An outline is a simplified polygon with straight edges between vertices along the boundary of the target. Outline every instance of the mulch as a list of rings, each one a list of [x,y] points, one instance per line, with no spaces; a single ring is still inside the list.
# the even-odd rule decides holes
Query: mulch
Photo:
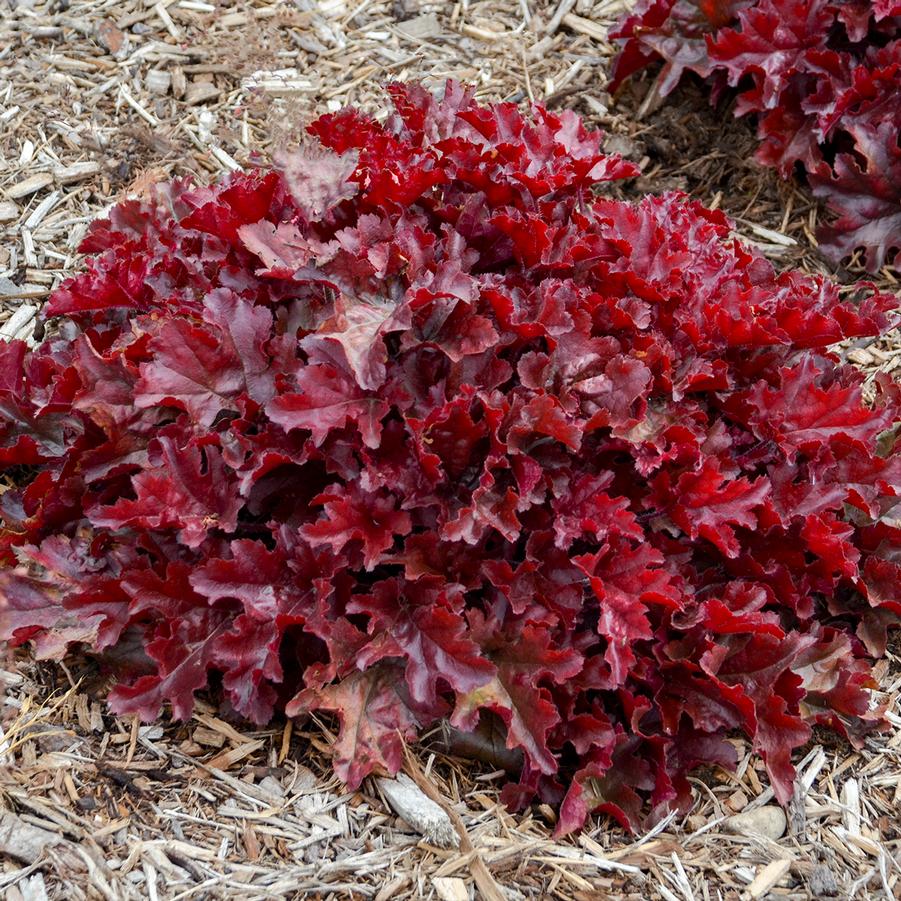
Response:
[[[221,719],[213,705],[202,698],[191,722],[143,724],[109,715],[103,702],[105,683],[90,661],[75,659],[62,666],[37,663],[22,652],[9,655],[1,672],[5,698],[0,713],[0,898],[114,899],[293,898],[466,901],[471,898],[660,899],[667,901],[901,897],[901,711],[901,648],[896,642],[875,669],[890,728],[856,749],[824,731],[798,757],[799,780],[785,835],[774,837],[740,829],[730,817],[775,807],[760,760],[738,739],[739,769],[698,773],[694,807],[686,816],[670,816],[644,835],[631,837],[604,817],[579,836],[553,840],[554,811],[544,806],[513,816],[498,801],[504,773],[446,753],[438,730],[410,752],[405,772],[448,814],[459,847],[438,847],[401,817],[375,779],[350,793],[330,774],[327,721],[276,722],[264,730]],[[160,179],[186,175],[203,182],[266,158],[319,114],[352,102],[374,111],[384,108],[381,82],[416,78],[436,87],[450,76],[476,85],[480,97],[573,108],[608,133],[609,147],[641,163],[643,177],[618,189],[631,196],[671,189],[685,190],[733,217],[737,233],[779,266],[831,273],[851,292],[862,274],[854,264],[832,273],[816,253],[815,230],[821,211],[803,188],[753,164],[754,129],[725,109],[711,110],[698,86],[688,84],[662,104],[656,100],[653,73],[637,79],[614,101],[604,88],[614,49],[605,37],[627,0],[447,0],[251,0],[235,3],[188,0],[8,0],[0,10],[0,337],[34,341],[40,306],[54,287],[79,267],[78,245],[89,223],[126,196],[139,196]],[[901,368],[898,333],[876,341],[850,343],[837,351],[872,375]],[[883,289],[898,290],[897,276],[887,269],[874,279]]]

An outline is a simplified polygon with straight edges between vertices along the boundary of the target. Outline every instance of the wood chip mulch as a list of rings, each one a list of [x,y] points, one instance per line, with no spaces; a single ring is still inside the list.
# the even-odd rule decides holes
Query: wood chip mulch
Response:
[[[225,721],[202,699],[191,722],[144,725],[110,716],[102,700],[104,685],[86,660],[55,667],[10,654],[0,675],[5,690],[0,723],[0,897],[13,901],[53,899],[416,899],[663,899],[667,901],[901,897],[901,664],[897,642],[876,669],[890,728],[857,751],[825,731],[798,757],[799,786],[785,821],[775,807],[761,762],[739,741],[737,772],[699,773],[694,809],[685,817],[670,816],[645,835],[629,836],[604,818],[571,840],[553,841],[553,811],[543,808],[512,816],[497,802],[503,773],[445,755],[427,738],[408,758],[409,793],[446,822],[451,840],[427,839],[397,812],[395,796],[375,779],[349,793],[331,776],[327,751],[330,722],[280,723],[259,731]],[[636,80],[614,104],[604,88],[613,51],[606,34],[629,0],[251,0],[237,3],[175,0],[0,0],[0,337],[33,340],[36,315],[52,288],[78,268],[77,246],[88,224],[115,202],[165,177],[190,175],[202,183],[268,154],[317,115],[352,102],[378,110],[384,80],[416,78],[438,86],[448,76],[475,84],[481,97],[572,107],[608,132],[611,148],[640,162],[644,175],[624,193],[684,189],[733,215],[738,233],[780,265],[827,272],[814,247],[818,209],[803,190],[755,167],[751,127],[709,107],[691,84],[660,105],[654,95],[653,74]],[[901,369],[898,333],[878,341],[847,345],[840,352],[870,373]],[[853,265],[835,275],[850,287],[860,273]],[[895,291],[898,277],[886,269],[875,281]]]

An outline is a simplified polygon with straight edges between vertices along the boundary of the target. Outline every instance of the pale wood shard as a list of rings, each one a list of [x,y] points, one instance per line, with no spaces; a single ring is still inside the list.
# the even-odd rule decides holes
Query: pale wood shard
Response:
[[[422,835],[430,843],[442,848],[459,848],[460,839],[445,811],[437,804],[425,795],[419,787],[405,774],[401,773],[394,779],[378,777],[377,782],[379,788],[394,811]]]
[[[20,212],[18,206],[11,201],[0,201],[0,224],[2,224],[14,221],[19,218]]]
[[[793,862],[787,858],[772,861],[759,871],[747,889],[748,896],[755,900],[763,897],[782,879],[787,875]]]
[[[787,820],[785,812],[779,807],[771,805],[766,805],[752,810],[744,811],[725,819],[722,827],[733,834],[749,836],[759,835],[774,841],[782,837],[786,830]]]
[[[245,742],[236,747],[222,753],[218,755],[209,761],[209,766],[223,770],[228,770],[235,764],[245,759],[263,746],[263,742],[259,740]]]
[[[399,22],[395,27],[398,33],[408,38],[421,41],[432,39],[442,34],[442,26],[435,13],[427,13]]]
[[[40,172],[27,177],[10,187],[5,189],[6,196],[11,200],[18,200],[29,196],[53,184],[54,179],[52,174],[48,172]]]
[[[38,311],[38,306],[26,303],[19,306],[10,318],[0,326],[0,338],[7,340],[26,337],[33,329],[32,323]]]
[[[49,897],[42,872],[36,872],[28,876],[24,877],[21,883],[19,883],[19,889],[22,895],[23,901],[49,901]]]
[[[576,3],[576,0],[559,0],[559,1],[553,14],[548,21],[544,31],[548,35],[553,35],[559,29],[564,17],[572,10]]]
[[[247,91],[261,91],[273,97],[289,96],[300,93],[309,93],[317,91],[319,87],[317,81],[307,76],[302,75],[294,67],[269,71],[263,70],[257,71],[244,78],[241,83],[243,89]]]
[[[100,164],[95,161],[85,161],[66,166],[58,167],[53,170],[53,176],[58,184],[65,186],[73,184],[87,180],[99,174],[101,170]]]
[[[843,808],[843,821],[844,827],[850,835],[857,837],[861,836],[861,811],[859,785],[856,779],[848,778],[842,786],[841,797]]]
[[[29,864],[42,857],[48,848],[66,844],[58,833],[39,828],[27,822],[20,817],[8,811],[1,811],[0,816],[0,854],[4,854]]]
[[[606,28],[591,20],[575,14],[569,13],[562,17],[562,24],[568,27],[578,33],[586,35],[598,42],[606,42],[608,39],[608,33]]]
[[[151,93],[161,95],[167,94],[172,83],[172,75],[167,71],[159,69],[151,69],[146,75],[144,79],[144,87]]]
[[[184,98],[186,103],[190,106],[196,106],[213,99],[217,99],[220,95],[220,90],[212,82],[198,81],[189,81],[187,85]]]
[[[493,42],[498,41],[502,36],[498,31],[484,27],[468,23],[461,26],[461,32],[465,35],[476,39],[480,41]]]
[[[243,26],[249,24],[250,18],[248,14],[241,12],[234,12],[221,16],[218,20],[217,25],[222,28],[232,28],[238,26]]]
[[[160,124],[154,115],[146,109],[147,108],[133,96],[128,86],[124,83],[120,83],[119,88],[119,93],[123,100],[149,125],[155,127]]]
[[[456,877],[434,877],[431,882],[437,896],[442,901],[469,901],[470,898],[469,891],[464,880]]]
[[[157,2],[154,6],[154,11],[169,33],[176,41],[180,41],[183,35],[181,30],[174,22],[167,9],[167,5],[162,2]]]

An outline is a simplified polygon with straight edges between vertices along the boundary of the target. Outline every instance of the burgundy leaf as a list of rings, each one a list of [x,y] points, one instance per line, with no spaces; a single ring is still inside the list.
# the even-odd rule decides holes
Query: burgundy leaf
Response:
[[[136,499],[121,499],[109,506],[94,506],[89,515],[95,526],[113,528],[179,529],[179,540],[189,547],[197,547],[205,540],[209,529],[216,528],[233,533],[237,524],[237,517],[242,505],[235,486],[227,477],[220,453],[211,446],[202,450],[195,445],[180,449],[170,438],[159,438],[161,451],[157,467],[140,472],[131,479]]]
[[[301,534],[314,546],[325,544],[340,552],[350,541],[362,541],[364,566],[368,570],[373,569],[386,551],[394,544],[395,538],[407,535],[411,530],[411,518],[407,513],[397,510],[395,498],[388,496],[372,494],[358,490],[347,490],[339,486],[335,486],[314,499],[312,503],[323,506],[324,517],[301,528]]]
[[[357,788],[365,777],[373,772],[393,775],[402,767],[404,740],[414,739],[419,722],[398,689],[403,682],[401,674],[393,667],[383,665],[374,667],[365,672],[355,672],[333,685],[303,691],[289,703],[286,712],[293,717],[317,709],[333,711],[339,719],[340,731],[333,750],[335,771],[351,789]]]
[[[322,444],[332,429],[343,428],[349,420],[356,423],[366,447],[378,448],[382,427],[381,421],[390,409],[381,397],[367,395],[344,370],[325,364],[304,366],[296,375],[296,384],[301,393],[297,394],[287,393],[276,396],[268,403],[266,410],[271,420],[286,430],[305,429],[311,431],[314,442]]]
[[[290,151],[284,151],[276,155],[275,160],[298,207],[308,221],[317,221],[339,202],[353,197],[358,188],[349,180],[357,166],[357,156],[351,153],[340,156],[321,147],[306,145]]]

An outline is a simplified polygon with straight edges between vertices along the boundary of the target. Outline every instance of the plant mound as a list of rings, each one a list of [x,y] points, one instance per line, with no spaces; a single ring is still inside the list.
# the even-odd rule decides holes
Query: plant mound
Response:
[[[674,194],[630,204],[598,196],[595,185],[634,174],[631,165],[607,156],[574,114],[481,105],[453,82],[440,100],[416,86],[390,86],[395,112],[381,125],[353,110],[321,118],[309,128],[320,144],[284,154],[276,171],[239,174],[214,187],[162,184],[150,202],[123,202],[85,238],[86,271],[54,293],[47,313],[61,319],[58,333],[31,352],[18,341],[0,349],[0,456],[18,483],[1,495],[2,637],[51,659],[75,645],[98,655],[121,680],[109,696],[113,710],[153,720],[166,703],[182,719],[208,683],[233,713],[263,724],[276,712],[332,711],[341,725],[333,753],[336,772],[353,788],[369,773],[400,768],[404,741],[444,717],[464,733],[502,729],[514,774],[504,796],[512,806],[539,798],[560,807],[560,831],[578,828],[597,809],[635,827],[647,802],[656,813],[691,799],[687,775],[698,764],[732,765],[741,732],[763,756],[781,801],[792,789],[791,754],[821,722],[857,739],[881,718],[871,702],[869,666],[901,612],[901,529],[890,518],[901,493],[901,455],[893,429],[901,417],[901,389],[882,378],[874,405],[862,400],[863,376],[825,350],[843,337],[873,335],[889,327],[897,298],[878,294],[842,301],[834,284],[772,267],[732,238],[726,218]]]
[[[654,60],[665,60],[659,90],[663,97],[673,90],[686,69],[710,81],[715,102],[727,87],[740,88],[735,115],[756,114],[760,146],[756,159],[787,177],[800,168],[814,192],[836,216],[835,222],[819,230],[822,253],[835,264],[859,249],[868,271],[877,272],[901,246],[901,0],[642,0],[611,35],[625,41],[614,70],[613,87]]]

